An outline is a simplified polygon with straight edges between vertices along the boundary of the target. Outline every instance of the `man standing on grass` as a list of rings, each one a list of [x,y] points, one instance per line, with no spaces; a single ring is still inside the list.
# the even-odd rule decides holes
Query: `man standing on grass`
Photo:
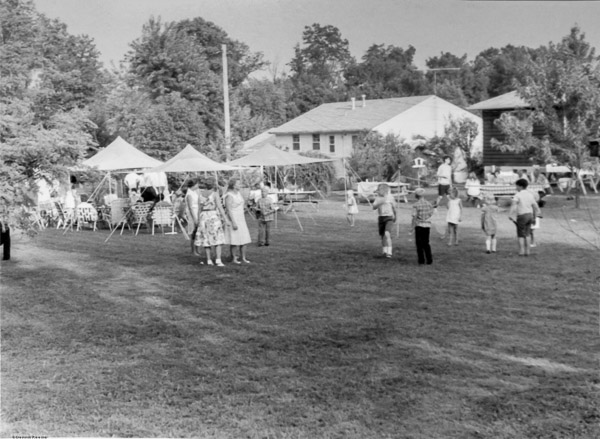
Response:
[[[526,190],[529,182],[525,179],[517,179],[516,184],[517,193],[513,198],[509,214],[509,219],[515,223],[517,230],[517,234],[519,245],[519,256],[528,256],[530,253],[530,244],[527,238],[531,236],[531,227],[533,224],[536,216],[540,216],[540,210],[534,195],[531,191]]]
[[[424,199],[424,188],[417,188],[415,191],[415,196],[417,200],[413,205],[412,212],[412,226],[414,230],[419,265],[426,264],[432,264],[432,254],[430,244],[430,240],[431,218],[433,214],[433,206],[428,201]]]
[[[452,180],[452,168],[451,166],[452,160],[450,156],[447,155],[443,157],[443,163],[439,167],[437,171],[438,185],[438,197],[434,207],[437,207],[444,196],[448,196]]]

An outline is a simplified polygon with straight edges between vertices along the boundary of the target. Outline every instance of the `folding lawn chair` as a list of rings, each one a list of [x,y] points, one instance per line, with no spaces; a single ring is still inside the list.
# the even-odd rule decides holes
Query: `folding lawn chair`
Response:
[[[121,235],[126,224],[128,226],[128,215],[131,206],[131,202],[129,198],[119,198],[113,200],[110,205],[110,215],[109,226],[110,228],[115,227],[117,230],[120,225],[121,227]]]
[[[174,223],[174,218],[173,205],[168,203],[158,202],[154,207],[151,214],[152,226],[152,234],[154,235],[154,230],[156,225],[160,226],[163,234],[164,234],[164,226],[173,227]]]
[[[131,217],[130,222],[133,227],[137,226],[135,234],[137,236],[138,233],[141,226],[144,225],[148,228],[148,221],[151,217],[151,211],[154,204],[153,202],[149,202],[145,203],[137,203],[131,206]]]
[[[90,224],[93,231],[96,231],[97,229],[96,225],[98,220],[98,214],[95,208],[90,204],[85,202],[78,205],[75,210],[76,211],[77,231],[81,231],[84,224]]]
[[[62,203],[58,202],[54,202],[56,207],[58,216],[56,228],[58,229],[60,228],[67,229],[67,227],[73,228],[74,216],[74,208],[64,208]]]

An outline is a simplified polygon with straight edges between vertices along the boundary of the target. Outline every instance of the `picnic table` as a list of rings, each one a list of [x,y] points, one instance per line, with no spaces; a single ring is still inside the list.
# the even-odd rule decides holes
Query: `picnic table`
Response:
[[[408,201],[407,197],[409,184],[400,182],[359,182],[357,185],[357,192],[358,196],[368,201],[376,196],[376,192],[379,184],[384,183],[388,185],[391,189],[391,193],[398,202],[402,198],[406,204]]]
[[[483,196],[490,194],[497,198],[499,197],[514,196],[517,192],[515,184],[487,184],[479,187]],[[543,185],[539,184],[529,184],[527,189],[531,190],[535,192],[545,192]]]
[[[285,212],[287,212],[292,209],[294,209],[294,205],[298,203],[309,203],[317,210],[319,201],[313,198],[317,191],[303,191],[299,190],[301,191],[277,192],[278,200],[286,207]]]

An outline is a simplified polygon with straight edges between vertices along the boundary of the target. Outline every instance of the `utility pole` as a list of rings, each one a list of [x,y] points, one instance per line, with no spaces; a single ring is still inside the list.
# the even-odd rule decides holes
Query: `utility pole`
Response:
[[[433,68],[427,70],[430,71],[434,72],[434,95],[437,95],[437,71],[453,71],[462,70],[459,68]]]
[[[228,73],[227,56],[227,52],[226,45],[222,43],[222,57],[223,79],[224,110],[225,140],[225,148],[226,158],[228,161],[230,157],[231,139],[231,133],[230,120],[229,107],[228,84]]]

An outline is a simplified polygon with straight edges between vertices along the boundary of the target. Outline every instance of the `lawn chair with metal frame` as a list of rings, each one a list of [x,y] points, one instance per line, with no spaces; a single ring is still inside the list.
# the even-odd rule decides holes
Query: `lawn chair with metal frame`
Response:
[[[57,229],[62,228],[66,230],[68,227],[73,228],[74,216],[74,209],[68,208],[64,208],[62,203],[56,200],[55,205],[57,212],[57,222],[56,227]]]
[[[128,214],[130,211],[131,206],[131,202],[129,198],[119,198],[111,201],[110,207],[110,211],[109,228],[112,230],[113,225],[117,230],[120,225],[121,227],[121,235],[126,224],[129,226],[128,218]]]
[[[173,207],[170,203],[162,202],[158,202],[154,207],[151,213],[152,227],[152,234],[154,235],[156,225],[160,226],[163,234],[164,234],[164,226],[169,227],[173,227],[174,223],[174,216]]]
[[[148,227],[148,221],[150,217],[154,202],[148,202],[144,203],[137,203],[131,206],[131,215],[130,222],[132,226],[137,226],[136,228],[135,235],[137,235],[142,224]]]
[[[85,202],[79,204],[76,208],[77,231],[81,231],[84,224],[91,224],[92,230],[96,232],[97,228],[96,226],[98,219],[98,214],[95,208],[90,204]]]

